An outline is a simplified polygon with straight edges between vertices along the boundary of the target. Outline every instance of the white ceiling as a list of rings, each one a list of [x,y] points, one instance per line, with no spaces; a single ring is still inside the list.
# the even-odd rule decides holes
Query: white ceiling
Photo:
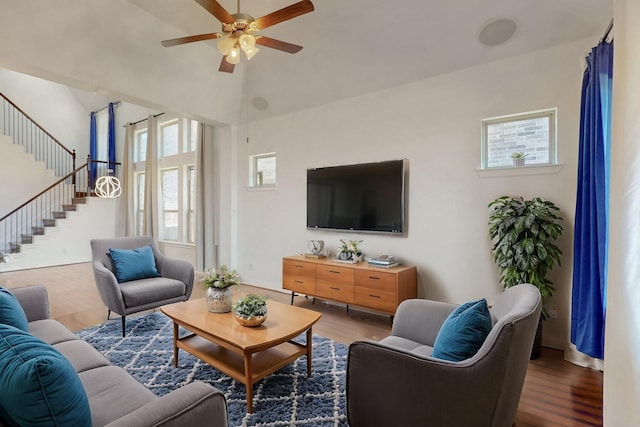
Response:
[[[270,103],[266,111],[251,113],[266,116],[281,114],[400,85],[507,57],[602,34],[612,18],[613,0],[404,0],[400,1],[362,0],[313,0],[315,11],[265,29],[263,35],[304,46],[303,50],[293,55],[266,48],[262,49],[248,65],[249,98],[263,97]],[[189,35],[220,31],[220,23],[194,0],[127,0],[155,17],[172,25],[176,29],[165,35],[167,39]],[[509,42],[493,47],[483,46],[476,38],[483,24],[498,17],[510,17],[520,25],[516,34]],[[242,0],[240,10],[256,18],[296,2],[291,0]],[[201,45],[198,49],[185,49],[183,45],[166,49],[177,61],[188,60],[188,55],[205,55],[218,62],[220,57],[213,42],[196,42]],[[230,13],[236,13],[236,0],[219,0]],[[237,78],[242,78],[246,60],[236,67]]]

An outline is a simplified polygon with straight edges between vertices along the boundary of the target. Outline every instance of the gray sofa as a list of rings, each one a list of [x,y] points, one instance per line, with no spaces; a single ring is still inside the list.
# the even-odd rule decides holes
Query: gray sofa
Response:
[[[399,307],[395,317],[391,335],[379,342],[353,342],[349,349],[346,380],[347,410],[348,421],[351,427],[402,426],[420,426],[511,427],[515,418],[541,310],[541,297],[537,288],[529,284],[522,284],[508,289],[494,298],[490,311],[493,325],[482,345],[472,357],[461,361],[449,361],[432,357],[434,343],[441,327],[456,305],[426,300],[405,300]]]
[[[79,338],[60,323],[49,318],[48,294],[45,286],[35,285],[11,290],[26,313],[30,333],[54,347],[69,361],[77,373],[88,398],[93,427],[107,426],[111,427],[122,426],[132,427],[153,426],[205,426],[224,427],[228,426],[226,399],[219,390],[203,382],[193,382],[161,397],[157,396],[138,382],[123,369],[111,365],[107,359],[89,344]],[[0,426],[4,425],[0,419]]]

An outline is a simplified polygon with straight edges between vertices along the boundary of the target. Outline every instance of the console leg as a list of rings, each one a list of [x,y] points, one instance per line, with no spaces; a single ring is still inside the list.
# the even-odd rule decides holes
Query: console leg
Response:
[[[294,305],[293,304],[295,294],[292,290],[291,297],[291,301],[290,305]]]
[[[346,307],[346,311],[348,314],[349,310],[349,306],[347,303]]]
[[[314,297],[313,296],[312,303],[312,304],[316,304],[315,303],[316,298]]]

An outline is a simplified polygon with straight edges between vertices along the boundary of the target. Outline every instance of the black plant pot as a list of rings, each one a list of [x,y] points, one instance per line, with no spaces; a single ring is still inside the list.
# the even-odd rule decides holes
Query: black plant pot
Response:
[[[542,318],[540,318],[538,324],[534,340],[530,357],[530,360],[534,360],[540,357],[540,353],[542,337]]]

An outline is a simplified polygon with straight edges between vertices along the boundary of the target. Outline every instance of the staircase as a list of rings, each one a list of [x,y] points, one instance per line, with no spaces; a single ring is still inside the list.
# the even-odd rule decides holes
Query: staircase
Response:
[[[89,239],[100,237],[112,237],[115,233],[116,201],[86,196],[92,194],[89,184],[89,160],[85,165],[75,168],[75,153],[63,146],[14,104],[0,93],[0,181],[6,184],[0,185],[0,271],[14,270],[89,261],[90,257]]]

